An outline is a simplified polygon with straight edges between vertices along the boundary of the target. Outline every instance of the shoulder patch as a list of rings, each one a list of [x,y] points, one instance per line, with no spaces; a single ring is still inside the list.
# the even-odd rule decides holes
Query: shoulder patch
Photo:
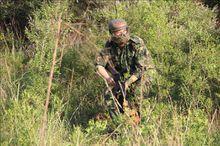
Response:
[[[134,43],[136,44],[140,44],[142,41],[142,39],[137,36],[131,36],[130,40]]]
[[[139,37],[137,36],[131,36],[131,39],[130,39],[132,47],[134,48],[132,49],[139,50],[143,50],[145,47],[144,41]]]

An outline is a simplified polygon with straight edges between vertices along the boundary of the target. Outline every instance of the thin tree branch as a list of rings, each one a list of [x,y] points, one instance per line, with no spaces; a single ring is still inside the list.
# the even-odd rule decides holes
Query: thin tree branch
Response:
[[[45,130],[47,123],[47,116],[48,108],[50,97],[52,82],[54,71],[55,66],[56,62],[57,50],[60,36],[61,26],[62,19],[61,18],[62,14],[60,14],[59,17],[58,23],[58,27],[56,35],[55,46],[53,54],[52,67],[51,65],[50,76],[48,82],[48,86],[46,100],[44,111],[44,114],[42,118],[42,126],[40,130],[40,144],[41,146],[45,146],[46,145],[45,140],[45,132],[46,134]]]

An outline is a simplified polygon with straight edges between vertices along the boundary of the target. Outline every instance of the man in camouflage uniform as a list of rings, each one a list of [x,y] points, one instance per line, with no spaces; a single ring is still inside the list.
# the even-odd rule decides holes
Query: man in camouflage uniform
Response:
[[[109,89],[106,93],[105,98],[110,114],[112,118],[120,113],[123,113],[127,111],[126,109],[129,109],[127,114],[131,117],[134,115],[134,121],[137,125],[140,121],[140,101],[143,96],[143,89],[149,86],[155,71],[154,65],[149,51],[147,49],[142,39],[136,36],[130,36],[128,29],[127,23],[122,19],[113,19],[108,24],[111,37],[106,43],[104,48],[99,54],[96,59],[96,66],[98,74],[103,77],[107,84]]]

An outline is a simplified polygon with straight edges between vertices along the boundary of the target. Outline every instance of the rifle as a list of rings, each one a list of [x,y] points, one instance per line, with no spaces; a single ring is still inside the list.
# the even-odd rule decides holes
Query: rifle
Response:
[[[122,102],[118,104],[120,105],[119,106],[122,110],[124,113],[124,108],[128,106],[127,96],[125,86],[125,84],[121,79],[119,74],[115,74],[113,78],[116,84],[112,89],[111,88],[113,94],[111,95],[115,98],[116,98],[117,103],[119,99],[119,103],[120,101]]]
[[[140,121],[137,111],[132,110],[130,107],[126,98],[127,95],[126,94],[125,86],[123,82],[121,82],[119,74],[118,73],[115,77],[114,75],[114,80],[116,84],[114,87],[110,87],[105,79],[104,80],[107,87],[107,88],[111,94],[117,111],[114,112],[116,112],[115,114],[117,115],[121,113],[120,109],[125,113],[128,118],[132,120],[131,121],[132,125],[137,125]],[[123,97],[123,104],[119,103],[119,96],[122,95]],[[135,121],[133,120],[134,116],[137,120]],[[126,111],[129,110],[129,112]],[[99,75],[102,77],[100,74]],[[111,114],[110,115],[111,117]]]

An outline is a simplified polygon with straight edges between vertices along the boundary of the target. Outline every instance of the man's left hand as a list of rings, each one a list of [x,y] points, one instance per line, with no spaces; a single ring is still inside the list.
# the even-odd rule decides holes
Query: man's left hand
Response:
[[[126,91],[127,91],[129,87],[129,85],[127,81],[124,83],[125,92]]]
[[[133,75],[127,80],[126,81],[124,84],[125,88],[125,91],[127,91],[130,85],[136,81],[137,81],[138,78],[135,76]]]

